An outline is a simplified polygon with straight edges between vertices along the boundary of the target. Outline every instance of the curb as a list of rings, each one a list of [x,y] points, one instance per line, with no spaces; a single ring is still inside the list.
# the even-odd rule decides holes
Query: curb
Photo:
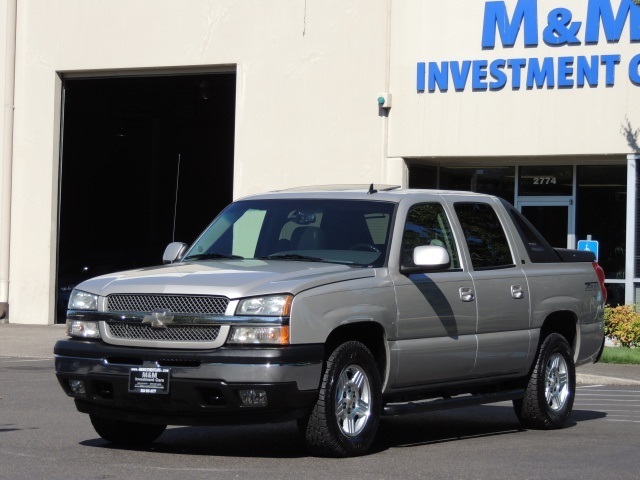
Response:
[[[579,385],[607,385],[630,386],[636,386],[640,385],[640,381],[628,379],[604,376],[587,374],[576,374],[576,383]]]

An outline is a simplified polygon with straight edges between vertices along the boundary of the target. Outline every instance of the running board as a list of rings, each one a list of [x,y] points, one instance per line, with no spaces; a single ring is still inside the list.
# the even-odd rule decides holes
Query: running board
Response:
[[[495,393],[471,395],[462,397],[444,398],[433,400],[429,400],[418,402],[396,403],[386,405],[383,410],[383,416],[394,416],[435,411],[440,410],[458,408],[499,402],[523,398],[525,394],[524,389],[515,389]]]

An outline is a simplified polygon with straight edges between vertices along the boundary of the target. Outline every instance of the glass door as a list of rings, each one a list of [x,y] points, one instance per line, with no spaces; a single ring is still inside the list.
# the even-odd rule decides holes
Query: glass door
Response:
[[[574,187],[575,167],[570,165],[526,165],[518,168],[517,198],[516,207],[538,230],[553,247],[560,248],[575,248]]]
[[[561,200],[538,200],[528,199],[525,201],[518,201],[517,206],[518,210],[529,220],[550,244],[552,247],[561,248],[575,248],[575,231],[573,219],[573,207],[571,199]]]

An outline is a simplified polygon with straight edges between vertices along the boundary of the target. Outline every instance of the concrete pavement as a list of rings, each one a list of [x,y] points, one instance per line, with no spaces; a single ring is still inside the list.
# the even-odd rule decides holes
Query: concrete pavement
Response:
[[[66,337],[65,325],[27,325],[6,323],[0,325],[0,357],[36,358],[53,359],[53,347],[56,341]],[[600,363],[577,367],[577,383],[584,385],[640,385],[640,365],[621,365]]]
[[[66,325],[29,325],[5,323],[0,325],[0,357],[37,358],[53,358],[53,347],[56,341],[66,337]]]

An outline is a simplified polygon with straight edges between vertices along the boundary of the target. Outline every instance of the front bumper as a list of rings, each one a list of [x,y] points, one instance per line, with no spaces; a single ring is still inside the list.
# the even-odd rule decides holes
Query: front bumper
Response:
[[[275,348],[223,348],[202,351],[163,349],[146,349],[108,345],[97,341],[69,339],[58,341],[54,347],[56,375],[64,391],[75,400],[78,411],[127,421],[175,425],[219,425],[284,421],[302,416],[314,404],[318,392],[324,354],[323,345],[306,345]],[[170,368],[170,387],[168,394],[141,394],[129,392],[129,370],[141,366]],[[238,391],[258,388],[267,394],[267,406],[243,406]],[[85,394],[73,393],[69,385],[69,380],[84,380]]]

